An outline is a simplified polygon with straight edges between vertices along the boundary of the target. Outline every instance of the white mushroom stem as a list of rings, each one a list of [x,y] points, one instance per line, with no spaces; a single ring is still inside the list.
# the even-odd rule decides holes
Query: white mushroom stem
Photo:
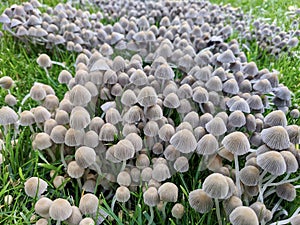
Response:
[[[122,162],[122,166],[120,172],[124,171],[124,170],[126,167],[126,160],[123,160]]]
[[[52,161],[52,162],[56,161],[56,158],[54,154],[51,149],[47,148],[46,150]]]
[[[57,220],[56,225],[60,225],[61,223],[61,221],[59,220]]]
[[[60,155],[61,161],[63,164],[65,169],[67,169],[67,164],[64,158],[64,144],[62,143],[60,147]]]
[[[112,200],[111,208],[112,212],[114,211],[114,207],[116,202],[116,196],[115,194]]]
[[[235,165],[236,179],[237,192],[237,196],[240,198],[242,193],[240,192],[242,192],[241,189],[240,179],[239,164],[238,155],[236,154],[234,154]]]
[[[76,178],[80,191],[82,190],[82,183],[80,178]]]
[[[154,212],[153,207],[150,206],[149,209],[150,207],[150,218],[148,222],[148,225],[151,225],[153,223],[154,217]]]
[[[277,186],[282,184],[291,183],[299,180],[300,179],[300,175],[292,179],[286,180],[288,179],[285,179],[279,182],[275,183],[269,183],[268,186]]]
[[[214,198],[216,209],[217,218],[218,222],[219,225],[222,225],[222,220],[220,212],[219,200],[216,198]]]
[[[164,202],[162,208],[161,212],[162,210],[163,220],[166,220],[166,214],[165,210],[167,203],[168,202]]]
[[[290,222],[294,216],[295,217],[300,211],[300,207],[298,207],[296,211],[295,211],[291,217],[285,220],[278,221],[270,224],[271,225],[282,225],[290,223]]]
[[[259,177],[259,181],[258,185],[259,191],[259,195],[257,201],[259,201],[263,203],[263,198],[262,185],[263,179],[268,172],[267,172],[265,169]]]
[[[64,68],[66,68],[65,64],[60,62],[55,61],[51,61],[52,63],[53,64],[58,65]]]
[[[283,200],[281,197],[274,206],[272,210],[271,211],[272,215],[274,215],[274,214],[277,210]]]

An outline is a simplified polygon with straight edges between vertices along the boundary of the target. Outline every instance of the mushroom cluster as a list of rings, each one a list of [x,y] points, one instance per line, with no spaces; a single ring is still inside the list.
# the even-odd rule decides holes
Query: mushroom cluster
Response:
[[[233,32],[232,25],[240,27],[241,35],[248,35],[267,47],[280,30],[256,21],[256,31],[250,31],[242,21],[246,16],[240,10],[227,6],[214,5],[207,2],[186,2],[169,1],[162,3],[151,1],[94,1],[105,13],[92,13],[76,9],[69,4],[60,4],[41,13],[38,8],[42,6],[36,0],[6,9],[0,18],[4,29],[19,39],[30,38],[34,42],[44,43],[50,49],[59,45],[78,53],[75,64],[75,75],[65,67],[58,75],[58,83],[68,89],[60,100],[51,86],[35,82],[23,103],[29,98],[36,102],[36,107],[16,113],[12,108],[5,106],[0,109],[0,123],[6,130],[15,129],[17,138],[18,126],[29,126],[32,133],[32,145],[34,150],[41,151],[49,161],[62,163],[63,175],[52,174],[54,188],[61,188],[67,183],[67,178],[75,182],[83,193],[78,207],[64,199],[52,200],[42,195],[47,190],[47,183],[39,178],[30,178],[25,184],[25,194],[38,199],[35,205],[35,213],[42,217],[37,224],[43,224],[50,218],[58,222],[65,221],[69,224],[99,224],[105,220],[107,214],[99,208],[99,194],[104,192],[113,212],[116,202],[125,204],[131,200],[131,192],[142,190],[144,203],[150,210],[149,224],[153,223],[155,206],[161,211],[164,219],[170,214],[178,220],[182,218],[185,209],[178,184],[172,179],[178,174],[183,177],[185,172],[207,174],[200,188],[190,192],[188,196],[189,206],[200,213],[207,213],[215,207],[219,225],[229,221],[235,225],[264,224],[277,221],[276,213],[284,210],[281,205],[282,201],[293,201],[296,197],[296,187],[292,183],[300,180],[300,176],[290,176],[299,170],[300,154],[296,147],[300,142],[300,127],[295,124],[288,124],[287,113],[293,118],[299,118],[299,109],[290,109],[292,94],[287,87],[279,83],[278,72],[256,67],[256,62],[249,62],[238,41],[228,39]],[[276,50],[298,45],[297,32],[281,34]],[[50,78],[47,69],[53,62],[45,53],[36,60]],[[284,217],[280,224],[297,221],[300,206],[289,219]],[[9,88],[9,78],[0,78],[0,86]],[[105,25],[101,22],[104,18],[115,23]],[[172,211],[166,212],[167,203],[173,204]],[[277,204],[272,203],[273,198],[278,199]],[[292,38],[296,43],[290,45]]]

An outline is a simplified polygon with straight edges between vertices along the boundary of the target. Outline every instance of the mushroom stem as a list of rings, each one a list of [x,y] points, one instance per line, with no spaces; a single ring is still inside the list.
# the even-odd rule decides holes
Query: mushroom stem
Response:
[[[276,192],[276,190],[274,189],[270,190],[269,191],[265,193],[263,197],[266,198],[272,194]]]
[[[18,110],[18,114],[20,114],[22,109],[22,107],[26,101],[30,98],[30,94],[28,93],[29,94],[25,95],[21,102],[21,104]]]
[[[61,66],[61,67],[66,68],[66,67],[63,63],[55,61],[51,61],[52,63],[53,64]]]
[[[214,198],[216,209],[217,218],[218,222],[219,225],[222,225],[222,221],[221,217],[220,210],[219,202],[217,198]]]
[[[98,175],[101,175],[102,173],[101,169],[97,163],[93,163],[92,166],[95,167],[96,171]]]
[[[116,196],[115,194],[112,200],[111,208],[112,212],[114,211],[114,207],[116,202]]]
[[[163,220],[166,220],[166,214],[165,210],[167,203],[168,202],[164,202],[162,208],[161,212],[162,210]]]
[[[123,160],[122,162],[122,166],[120,172],[121,172],[125,169],[126,165],[126,160]]]
[[[287,183],[291,183],[299,180],[300,179],[300,175],[296,177],[295,178],[287,180],[288,179],[283,179],[282,181],[275,183],[271,183],[267,185],[269,186],[276,186]]]
[[[259,201],[263,203],[263,197],[262,184],[264,176],[268,173],[267,172],[265,169],[259,177],[259,181],[258,185],[259,191],[259,195],[257,199],[257,201]]]
[[[60,147],[60,155],[61,161],[63,164],[65,169],[67,169],[67,164],[64,158],[64,144],[62,143]]]
[[[46,149],[46,150],[52,161],[52,162],[56,161],[56,158],[54,154],[51,149],[47,148],[49,149]]]
[[[153,207],[150,207],[150,218],[148,222],[148,225],[151,225],[153,223],[154,217],[154,212]]]
[[[77,180],[78,185],[80,189],[81,192],[82,188],[82,183],[80,178],[75,179]]]
[[[283,200],[281,197],[274,206],[271,211],[272,215],[274,215],[274,214],[277,210]]]
[[[59,220],[57,220],[56,225],[60,225],[61,223],[61,221]]]
[[[237,194],[237,195],[240,199],[241,195],[241,188],[240,179],[239,164],[238,155],[236,154],[234,154],[235,165],[236,177]]]
[[[295,216],[300,212],[300,207],[298,207],[296,211],[295,211],[291,217],[285,220],[278,221],[270,224],[271,225],[281,225],[290,223],[291,219]]]

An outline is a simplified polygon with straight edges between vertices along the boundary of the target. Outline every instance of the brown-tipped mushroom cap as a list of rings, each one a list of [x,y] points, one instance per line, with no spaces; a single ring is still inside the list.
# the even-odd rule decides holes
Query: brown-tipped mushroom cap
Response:
[[[144,192],[143,197],[144,203],[149,206],[152,207],[156,206],[159,203],[160,199],[159,201],[159,196],[156,188],[154,187],[150,187]]]
[[[49,212],[50,217],[55,220],[59,221],[63,221],[67,219],[71,216],[72,212],[72,208],[70,204],[67,200],[59,198],[55,200],[54,200],[50,207]]]
[[[172,208],[171,212],[173,217],[177,219],[181,219],[183,217],[185,210],[183,205],[179,203],[176,203]]]
[[[229,217],[230,221],[233,225],[246,225],[244,224],[251,225],[259,225],[258,219],[255,213],[250,207],[240,206],[239,206],[232,211]]]
[[[164,125],[160,128],[158,132],[159,138],[163,140],[164,141],[169,141],[174,134],[175,134],[175,130],[173,126],[169,124],[166,124]]]
[[[76,161],[72,161],[68,164],[67,171],[68,175],[72,178],[79,178],[83,176],[85,170],[84,169],[84,168],[79,166]]]
[[[176,185],[172,183],[168,182],[165,183],[159,187],[158,192],[159,196],[161,201],[168,202],[176,202],[178,198],[178,189]]]
[[[208,132],[213,135],[218,136],[223,135],[227,130],[226,126],[223,120],[219,117],[216,117],[210,121],[207,123],[206,123],[205,127]]]
[[[126,171],[123,171],[119,173],[117,177],[117,183],[121,186],[126,186],[126,187],[130,186],[131,182],[131,178],[130,174]]]
[[[246,154],[250,149],[250,144],[248,138],[242,132],[236,131],[232,133],[231,133],[224,137],[223,141],[222,139],[222,144],[223,144],[225,148],[232,152],[233,154],[242,155]]]
[[[113,141],[115,137],[116,134],[118,134],[118,132],[117,128],[113,125],[109,123],[105,123],[107,124],[104,124],[101,128],[99,135],[99,140],[102,141]]]
[[[262,140],[267,146],[273,149],[280,150],[286,149],[289,147],[290,143],[288,134],[286,130],[281,126],[275,126],[262,130],[261,134]]]
[[[231,197],[225,200],[224,201],[224,209],[226,213],[226,215],[228,215],[229,216],[234,209],[238,207],[243,205],[242,200],[236,196],[231,196]]]
[[[86,109],[80,106],[75,106],[77,107],[73,108],[71,113],[70,120],[70,127],[76,129],[76,130],[80,130],[87,127],[89,125],[90,121],[90,115]]]
[[[188,200],[191,207],[195,210],[200,213],[206,213],[210,211],[213,207],[214,204],[212,199],[208,195],[206,192],[201,189],[197,189],[197,190],[192,191],[189,193],[189,197]]]
[[[297,196],[295,187],[290,183],[286,183],[284,184],[278,185],[276,188],[276,193],[278,197],[290,202],[294,200],[296,197]]]
[[[91,95],[87,88],[81,85],[75,85],[70,91],[70,102],[75,106],[83,106],[83,107],[87,105],[91,100]]]
[[[123,139],[124,140],[120,140],[115,147],[114,155],[117,159],[122,161],[127,160],[133,157],[135,153],[135,149],[133,145],[129,140]]]
[[[37,177],[31,177],[24,183],[24,187],[25,193],[29,196],[33,198],[36,196],[38,197],[47,190],[47,183],[43,180]]]
[[[0,78],[0,87],[4,88],[5,89],[10,89],[14,83],[11,77],[7,76],[4,76]]]
[[[241,169],[240,174],[240,178],[243,184],[247,185],[248,186],[253,186],[257,185],[259,181],[259,177],[260,171],[254,166],[245,166],[245,167]]]
[[[270,113],[264,118],[264,122],[266,125],[273,126],[281,126],[285,127],[287,124],[287,120],[285,115],[283,111],[279,110],[277,110]]]

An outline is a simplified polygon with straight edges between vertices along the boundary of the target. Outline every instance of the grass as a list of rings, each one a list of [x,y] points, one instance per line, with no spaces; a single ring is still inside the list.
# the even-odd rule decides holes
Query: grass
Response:
[[[49,164],[41,153],[32,150],[31,143],[32,138],[29,128],[23,128],[17,142],[11,142],[12,134],[6,136],[5,147],[1,152],[6,160],[1,166],[0,187],[0,224],[29,224],[35,221],[33,206],[37,199],[27,198],[24,191],[24,181],[33,176],[41,177],[48,182],[48,197],[52,199],[60,197],[65,198],[78,205],[81,194],[77,186],[69,180],[65,184],[67,188],[57,189],[53,187],[50,171],[54,170],[58,175],[63,175],[64,171],[59,163]],[[34,82],[41,82],[52,86],[60,99],[66,91],[65,87],[56,82],[58,75],[62,68],[54,65],[49,72],[56,84],[47,79],[45,73],[36,63],[36,59],[40,53],[47,52],[54,61],[65,62],[70,71],[74,74],[73,64],[77,54],[55,49],[48,51],[44,48],[22,43],[10,36],[5,35],[0,41],[0,76],[11,76],[16,82],[11,94],[17,97],[19,104],[13,109],[18,110],[20,101],[29,91]],[[283,53],[278,59],[260,50],[256,44],[252,43],[249,51],[245,49],[249,61],[255,61],[260,69],[265,68],[278,70],[281,75],[279,79],[295,93],[293,104],[300,104],[300,60]],[[185,215],[180,224],[204,224],[211,225],[216,224],[215,211],[202,215],[197,213],[189,207],[187,200],[189,191],[200,188],[204,178],[207,174],[199,171],[197,163],[200,159],[196,155],[191,159],[190,170],[197,173],[187,173],[182,176],[178,174],[171,179],[178,184],[180,189],[179,200],[186,208]],[[251,9],[253,17],[268,17],[273,21],[276,17],[281,19],[276,21],[277,25],[288,28],[290,22],[285,19],[284,14],[290,5],[299,6],[300,2],[293,0],[286,5],[286,1],[280,0],[274,1],[270,0],[238,1],[229,0],[222,3],[230,3],[234,6],[241,6],[245,12]],[[132,193],[133,206],[127,209],[121,205],[117,204],[117,215],[110,211],[110,202],[106,202],[104,197],[107,193],[101,196],[102,206],[110,215],[109,220],[104,224],[145,224],[150,216],[147,206],[142,201],[142,189]],[[168,221],[164,221],[160,214],[156,209],[156,224],[179,224],[176,220],[172,218],[170,213],[172,204],[167,205]],[[286,204],[288,211],[293,212],[300,203],[299,198],[291,204]],[[5,195],[11,195],[14,202],[10,205],[3,204]],[[19,3],[24,1],[10,1],[0,7],[0,12],[13,3]],[[37,104],[32,101],[27,101],[25,108],[30,109]],[[61,1],[49,1],[44,2],[50,5],[54,5]],[[0,100],[0,107],[5,105],[3,97]],[[6,91],[0,89],[0,94],[5,97]],[[291,122],[300,124],[300,120]],[[300,51],[299,47],[293,51]],[[212,0],[217,3],[222,1]]]

